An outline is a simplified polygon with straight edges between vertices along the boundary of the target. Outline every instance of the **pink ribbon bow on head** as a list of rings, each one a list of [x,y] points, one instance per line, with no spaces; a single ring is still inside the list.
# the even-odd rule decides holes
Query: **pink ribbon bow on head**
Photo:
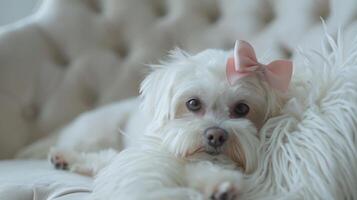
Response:
[[[234,56],[229,58],[226,65],[226,73],[228,81],[232,85],[236,83],[239,79],[253,74],[257,72],[262,72],[264,78],[270,86],[278,90],[283,92],[287,91],[291,79],[292,73],[292,62],[288,60],[276,60],[266,65],[259,63],[256,57],[255,52],[252,46],[248,42],[242,41],[236,41],[234,49]]]

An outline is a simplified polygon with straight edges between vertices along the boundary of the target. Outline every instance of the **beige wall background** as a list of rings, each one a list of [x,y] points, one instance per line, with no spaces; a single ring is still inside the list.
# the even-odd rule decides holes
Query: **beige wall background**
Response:
[[[21,19],[33,13],[41,2],[41,0],[0,0],[0,26],[8,24]]]

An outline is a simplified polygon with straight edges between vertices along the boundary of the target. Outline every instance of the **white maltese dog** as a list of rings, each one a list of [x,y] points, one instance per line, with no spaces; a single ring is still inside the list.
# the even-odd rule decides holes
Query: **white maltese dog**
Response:
[[[217,50],[207,50],[193,56],[179,50],[173,52],[169,61],[165,62],[158,66],[153,66],[153,72],[143,81],[141,89],[141,106],[140,112],[151,116],[148,125],[143,121],[136,119],[135,126],[145,126],[145,132],[136,133],[135,137],[126,131],[128,138],[134,138],[131,145],[119,153],[113,150],[105,150],[98,152],[86,153],[74,151],[70,149],[52,150],[50,157],[52,163],[58,168],[69,169],[78,173],[91,175],[96,174],[93,195],[93,199],[203,199],[232,200],[238,198],[239,194],[243,187],[242,180],[242,173],[251,173],[256,167],[258,158],[257,149],[259,142],[258,131],[270,117],[278,115],[287,96],[286,92],[292,75],[292,65],[290,61],[278,60],[265,65],[258,62],[251,44],[240,40],[236,45],[233,53]],[[80,133],[82,137],[77,136],[79,141],[86,139],[85,133]],[[117,136],[111,136],[106,140],[118,140]],[[128,105],[138,105],[125,102],[126,108],[133,108]],[[74,140],[74,135],[68,135],[67,140]],[[122,147],[125,140],[121,139],[118,145]]]

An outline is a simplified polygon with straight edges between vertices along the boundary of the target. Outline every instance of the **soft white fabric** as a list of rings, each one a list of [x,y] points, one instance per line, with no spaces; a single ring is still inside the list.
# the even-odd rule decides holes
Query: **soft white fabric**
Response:
[[[339,25],[344,26],[355,22],[356,0],[321,0],[317,1],[305,0],[298,1],[294,0],[238,0],[234,1],[196,0],[161,0],[46,0],[35,15],[18,23],[0,28],[0,158],[9,158],[20,148],[38,138],[48,134],[69,122],[83,111],[137,94],[138,85],[145,72],[143,63],[156,63],[166,51],[178,46],[188,51],[195,52],[207,48],[232,48],[234,40],[238,38],[252,42],[259,54],[269,59],[290,56],[294,48],[301,44],[310,47],[319,45],[318,40],[321,36],[320,15],[326,19],[328,29],[334,31]]]
[[[46,161],[0,161],[0,199],[7,200],[67,200],[71,199],[75,200],[87,199],[91,189],[92,180],[90,178],[62,171],[52,169]]]

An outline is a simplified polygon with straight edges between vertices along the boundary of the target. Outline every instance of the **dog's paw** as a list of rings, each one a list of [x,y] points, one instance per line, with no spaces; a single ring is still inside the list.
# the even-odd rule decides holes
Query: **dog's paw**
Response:
[[[211,200],[236,200],[238,196],[238,191],[234,185],[233,183],[227,181],[217,185],[214,189],[214,190],[211,196],[210,197]]]
[[[48,156],[51,164],[55,168],[61,170],[65,170],[87,176],[93,176],[93,170],[92,165],[84,162],[80,159],[82,155],[78,152],[70,150],[66,150],[54,148],[52,148]]]
[[[70,160],[70,152],[68,152],[56,149],[51,149],[50,153],[49,154],[49,160],[52,165],[57,169],[62,170],[69,170]]]
[[[68,163],[63,155],[57,154],[59,155],[53,155],[50,157],[50,161],[53,166],[57,169],[66,170],[68,170]]]

